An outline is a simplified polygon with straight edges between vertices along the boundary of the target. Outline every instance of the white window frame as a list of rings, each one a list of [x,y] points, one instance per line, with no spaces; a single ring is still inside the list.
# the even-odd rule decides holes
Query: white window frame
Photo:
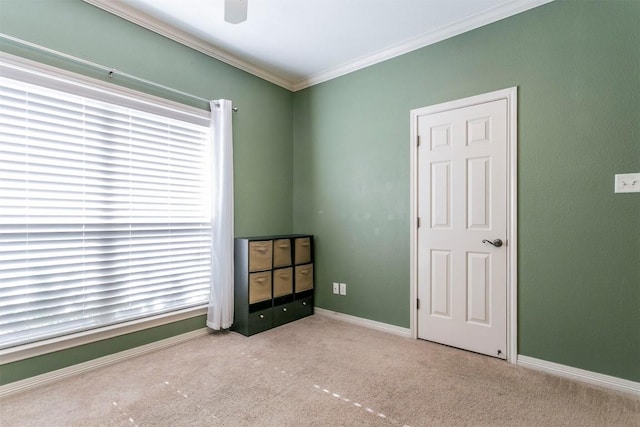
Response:
[[[0,51],[0,75],[10,78],[26,73],[30,74],[31,83],[38,84],[38,81],[47,81],[46,86],[67,91],[71,90],[78,95],[86,95],[90,92],[101,91],[104,98],[117,97],[121,105],[123,98],[134,98],[147,104],[148,111],[153,112],[154,105],[166,115],[168,109],[174,118],[192,121],[196,120],[203,124],[209,124],[211,117],[210,111],[200,109],[134,90],[26,59],[5,53]],[[207,303],[199,306],[156,315],[112,325],[20,345],[0,350],[0,363],[5,364],[110,338],[207,314]],[[55,86],[50,85],[52,80],[56,81]]]

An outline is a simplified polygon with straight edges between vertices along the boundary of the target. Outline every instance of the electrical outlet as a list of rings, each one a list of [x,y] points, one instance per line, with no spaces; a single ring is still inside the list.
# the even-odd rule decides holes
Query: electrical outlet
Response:
[[[640,173],[631,173],[627,174],[615,174],[615,193],[629,193],[640,192]]]
[[[340,295],[342,295],[346,296],[347,294],[346,287],[348,286],[344,283],[340,283],[339,286],[339,291]]]
[[[340,284],[337,282],[333,282],[333,294],[339,294],[340,292]]]

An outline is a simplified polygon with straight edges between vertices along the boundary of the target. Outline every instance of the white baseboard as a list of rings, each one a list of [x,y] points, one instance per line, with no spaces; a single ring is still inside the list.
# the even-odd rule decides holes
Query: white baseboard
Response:
[[[210,330],[203,328],[151,343],[116,353],[46,373],[0,386],[0,398],[19,392],[40,386],[109,365],[164,348],[208,334]]]
[[[342,321],[376,330],[389,333],[400,336],[410,338],[412,337],[412,333],[410,329],[384,323],[363,318],[316,307],[315,306],[314,311],[315,314],[329,318]]]
[[[640,383],[620,378],[598,373],[522,355],[517,355],[517,365],[524,367],[575,380],[599,386],[618,391],[632,394],[636,396],[640,396]],[[397,335],[410,338],[412,337],[411,329],[401,327],[358,317],[321,308],[315,307],[315,314],[321,316]]]
[[[518,354],[517,363],[520,366],[583,382],[623,392],[630,393],[636,396],[640,396],[640,383],[607,375],[581,369],[559,364]]]
[[[210,332],[206,327],[162,340],[71,366],[0,386],[0,398],[19,392],[24,391],[122,361],[206,335]],[[640,383],[607,375],[555,363],[518,354],[517,365],[524,367],[618,391],[640,396]],[[321,316],[408,338],[413,337],[410,329],[358,317],[321,308],[315,307],[315,314]]]

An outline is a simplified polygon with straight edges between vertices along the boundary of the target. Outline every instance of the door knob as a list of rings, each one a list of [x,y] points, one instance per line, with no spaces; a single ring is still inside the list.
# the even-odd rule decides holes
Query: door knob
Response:
[[[482,239],[482,243],[487,243],[499,248],[500,247],[503,245],[503,241],[500,239],[496,239],[492,241],[484,239],[483,241]]]

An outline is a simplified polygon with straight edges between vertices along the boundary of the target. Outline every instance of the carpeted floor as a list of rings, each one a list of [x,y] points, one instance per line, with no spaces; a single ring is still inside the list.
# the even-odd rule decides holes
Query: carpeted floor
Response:
[[[640,399],[626,395],[510,365],[503,361],[423,341],[408,339],[317,316],[313,316],[248,338],[234,333],[216,333],[32,390],[7,397],[0,401],[0,426],[378,426],[640,426]]]

